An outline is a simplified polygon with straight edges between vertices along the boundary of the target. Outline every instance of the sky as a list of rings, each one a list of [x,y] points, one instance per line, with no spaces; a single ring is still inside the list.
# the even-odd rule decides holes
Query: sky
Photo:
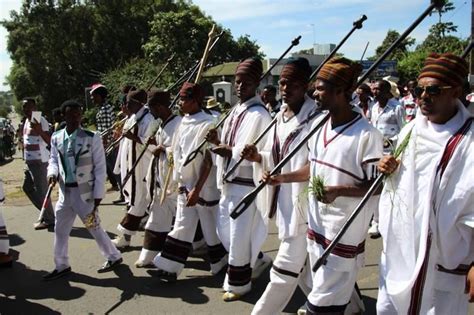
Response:
[[[395,1],[375,0],[195,0],[192,2],[197,5],[217,22],[230,30],[234,37],[248,34],[261,48],[266,57],[277,58],[285,51],[295,37],[302,35],[301,43],[293,51],[311,48],[313,43],[332,43],[337,44],[352,29],[352,22],[356,20],[364,13],[368,18],[362,29],[356,31],[341,48],[339,52],[350,58],[359,60],[368,41],[369,45],[365,57],[373,55],[375,50],[382,42],[390,28],[401,33],[415,21],[429,5],[430,0],[401,0]],[[470,36],[471,28],[471,21],[472,1],[466,0],[453,0],[456,10],[446,13],[442,21],[451,21],[458,26],[458,31],[455,35],[464,38]],[[9,86],[3,84],[11,66],[11,61],[6,49],[7,39],[7,31],[0,26],[0,84],[0,91],[9,90]],[[419,43],[426,37],[430,26],[438,21],[438,15],[434,14],[423,21],[410,35]],[[9,18],[11,10],[19,10],[22,0],[0,0],[0,20]]]

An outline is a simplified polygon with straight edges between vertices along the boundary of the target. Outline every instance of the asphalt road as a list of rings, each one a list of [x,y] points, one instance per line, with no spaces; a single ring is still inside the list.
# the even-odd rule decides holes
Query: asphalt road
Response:
[[[6,204],[3,208],[3,213],[7,223],[7,229],[10,235],[11,251],[18,257],[13,268],[0,270],[0,314],[143,314],[248,314],[268,283],[268,271],[253,284],[254,290],[241,301],[226,303],[221,300],[223,275],[213,276],[209,273],[207,264],[200,258],[190,258],[178,282],[174,284],[163,283],[149,276],[144,269],[135,268],[134,263],[138,257],[143,239],[143,232],[133,238],[131,249],[123,253],[124,264],[111,273],[99,274],[95,270],[103,263],[103,259],[95,243],[78,218],[72,231],[69,245],[70,261],[74,273],[64,278],[49,282],[40,281],[43,274],[54,269],[53,258],[53,231],[33,231],[32,224],[39,213],[31,206],[13,206]],[[360,273],[358,283],[364,297],[367,310],[365,314],[375,314],[375,300],[377,292],[378,270],[378,256],[382,242],[368,239],[366,266]],[[115,236],[117,224],[123,215],[122,206],[111,205],[110,201],[116,198],[116,193],[109,193],[100,209],[102,224],[111,237]],[[269,237],[262,249],[271,256],[275,257],[278,247],[276,229],[272,227]],[[285,311],[289,313],[295,313],[305,300],[301,292],[296,292]]]

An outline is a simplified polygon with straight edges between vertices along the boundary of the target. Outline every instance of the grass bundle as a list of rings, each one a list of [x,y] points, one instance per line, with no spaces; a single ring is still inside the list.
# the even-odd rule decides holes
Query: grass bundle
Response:
[[[310,178],[308,189],[308,192],[313,195],[319,200],[322,200],[324,196],[325,192],[325,183],[324,178],[318,175]]]

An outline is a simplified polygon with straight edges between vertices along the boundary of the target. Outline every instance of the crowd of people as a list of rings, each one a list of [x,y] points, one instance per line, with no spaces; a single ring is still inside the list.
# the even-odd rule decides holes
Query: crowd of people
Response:
[[[308,314],[358,314],[364,307],[356,282],[358,271],[363,267],[366,235],[383,238],[377,311],[381,314],[467,314],[468,301],[474,301],[474,214],[474,190],[472,176],[474,153],[472,115],[465,107],[463,89],[468,73],[467,62],[452,54],[430,55],[416,80],[410,80],[404,87],[383,79],[357,86],[362,65],[342,57],[333,58],[323,65],[314,83],[310,82],[312,69],[305,58],[291,59],[283,66],[278,83],[279,94],[273,85],[258,91],[263,68],[260,59],[248,58],[236,67],[234,87],[239,101],[230,110],[222,128],[214,128],[218,119],[223,117],[213,99],[205,104],[203,89],[199,84],[184,82],[179,92],[178,111],[170,107],[170,92],[157,89],[145,90],[129,86],[123,88],[120,114],[108,101],[108,89],[99,83],[91,87],[91,98],[98,108],[95,132],[85,129],[81,123],[83,110],[80,103],[68,99],[59,110],[64,122],[55,124],[52,136],[45,118],[38,121],[31,118],[36,106],[34,99],[25,99],[23,105],[25,120],[22,131],[26,169],[23,189],[35,207],[44,210],[34,229],[54,228],[54,270],[43,277],[48,282],[72,272],[68,256],[68,240],[75,217],[79,217],[94,238],[106,262],[96,271],[107,272],[123,263],[120,251],[130,246],[131,238],[144,226],[144,245],[134,265],[138,268],[149,268],[149,274],[166,282],[177,282],[192,251],[205,250],[212,275],[225,272],[223,301],[237,301],[252,290],[252,283],[270,266],[270,281],[251,314],[276,314],[282,312],[298,285],[308,298],[303,310]],[[112,241],[100,225],[98,208],[105,195],[107,177],[110,182],[110,190],[121,192],[115,203],[126,203],[126,213],[118,223],[119,236]],[[386,175],[386,180],[355,219],[319,269],[312,268],[381,173]],[[274,260],[260,250],[268,235],[269,224],[276,224],[280,245]],[[0,266],[10,267],[12,262],[3,243],[7,236],[0,212]],[[263,181],[266,185],[237,218],[232,215],[237,205]],[[54,208],[48,199],[43,205],[48,185],[59,186],[59,199]],[[269,172],[290,153],[295,153],[277,174]],[[309,132],[319,127],[303,146],[298,146]],[[272,124],[260,142],[254,141]],[[3,196],[0,180],[0,202]]]

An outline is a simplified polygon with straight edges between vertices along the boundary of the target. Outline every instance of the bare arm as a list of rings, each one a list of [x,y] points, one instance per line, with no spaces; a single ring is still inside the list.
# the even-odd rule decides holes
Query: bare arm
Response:
[[[310,175],[310,171],[309,162],[301,168],[292,172],[281,174],[270,176],[269,172],[266,172],[263,176],[263,181],[271,185],[279,185],[283,183],[304,182],[309,180]]]
[[[213,163],[212,165],[212,160],[210,155],[210,151],[206,150],[204,155],[204,159],[201,165],[199,177],[196,183],[194,188],[188,193],[187,198],[187,202],[186,206],[189,207],[196,205],[198,201],[200,192],[202,189],[210,173]]]

